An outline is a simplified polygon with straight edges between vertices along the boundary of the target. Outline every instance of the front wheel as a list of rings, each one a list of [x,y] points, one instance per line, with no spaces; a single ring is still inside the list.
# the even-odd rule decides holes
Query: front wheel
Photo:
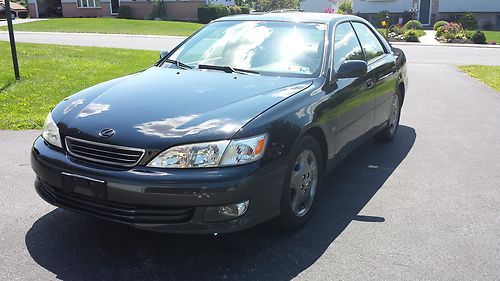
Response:
[[[299,142],[293,150],[291,159],[286,176],[285,183],[283,187],[281,203],[281,213],[278,218],[278,222],[281,227],[286,230],[291,230],[299,228],[306,224],[309,220],[312,214],[315,205],[317,194],[322,182],[323,164],[321,150],[316,139],[310,136],[304,136]]]
[[[376,140],[385,142],[393,140],[397,133],[399,125],[401,109],[402,101],[401,94],[399,90],[392,96],[391,109],[390,113],[387,127],[385,128],[375,136]]]
[[[16,14],[15,13],[11,13],[11,18],[12,20],[16,19]]]

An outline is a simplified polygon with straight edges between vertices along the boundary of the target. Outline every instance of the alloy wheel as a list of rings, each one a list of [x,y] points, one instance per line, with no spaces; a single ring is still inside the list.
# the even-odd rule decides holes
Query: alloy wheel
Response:
[[[318,181],[318,163],[314,152],[310,150],[304,150],[299,155],[294,164],[290,182],[290,201],[293,213],[298,217],[303,217],[308,212],[312,205],[316,192]]]

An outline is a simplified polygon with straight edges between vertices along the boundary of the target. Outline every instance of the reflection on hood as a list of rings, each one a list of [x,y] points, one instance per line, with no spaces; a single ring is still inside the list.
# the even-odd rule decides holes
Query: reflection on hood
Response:
[[[199,115],[192,115],[188,116],[181,116],[173,118],[168,118],[163,120],[146,122],[134,127],[141,133],[145,135],[152,136],[156,136],[162,138],[177,137],[181,137],[196,134],[203,131],[212,129],[221,126],[224,122],[229,120],[219,119],[213,119],[205,121],[199,124],[193,125],[186,124],[194,119]]]
[[[98,114],[109,110],[111,105],[107,104],[95,103],[91,103],[83,109],[77,116],[77,118],[83,118],[92,115]]]

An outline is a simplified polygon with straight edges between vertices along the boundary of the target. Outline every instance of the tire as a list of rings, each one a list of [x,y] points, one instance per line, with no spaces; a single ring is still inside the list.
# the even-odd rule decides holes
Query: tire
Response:
[[[388,142],[393,140],[397,134],[400,118],[402,103],[402,97],[401,92],[398,88],[398,91],[393,95],[392,100],[391,110],[388,121],[389,121],[387,126],[375,136],[375,140],[382,142]]]
[[[16,14],[15,13],[11,13],[11,18],[12,20],[16,19]]]
[[[317,195],[322,183],[323,169],[323,156],[319,145],[315,138],[311,136],[304,136],[296,145],[292,151],[284,184],[282,191],[281,204],[281,212],[277,219],[278,226],[283,230],[289,231],[298,229],[306,224],[311,218],[317,199]]]

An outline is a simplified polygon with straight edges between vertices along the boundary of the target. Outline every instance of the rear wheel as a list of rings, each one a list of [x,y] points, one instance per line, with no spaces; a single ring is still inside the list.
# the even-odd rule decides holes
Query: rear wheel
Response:
[[[323,164],[321,150],[317,141],[312,136],[306,136],[299,141],[293,151],[282,193],[281,206],[281,213],[277,220],[282,228],[288,230],[296,229],[306,224],[309,220],[313,212],[315,205],[317,193],[321,185],[322,180]]]
[[[396,135],[398,130],[401,110],[402,101],[400,89],[392,96],[391,109],[390,113],[387,127],[385,128],[375,136],[375,139],[382,141],[392,141]]]
[[[16,14],[12,12],[11,14],[11,18],[13,21],[16,17]]]

